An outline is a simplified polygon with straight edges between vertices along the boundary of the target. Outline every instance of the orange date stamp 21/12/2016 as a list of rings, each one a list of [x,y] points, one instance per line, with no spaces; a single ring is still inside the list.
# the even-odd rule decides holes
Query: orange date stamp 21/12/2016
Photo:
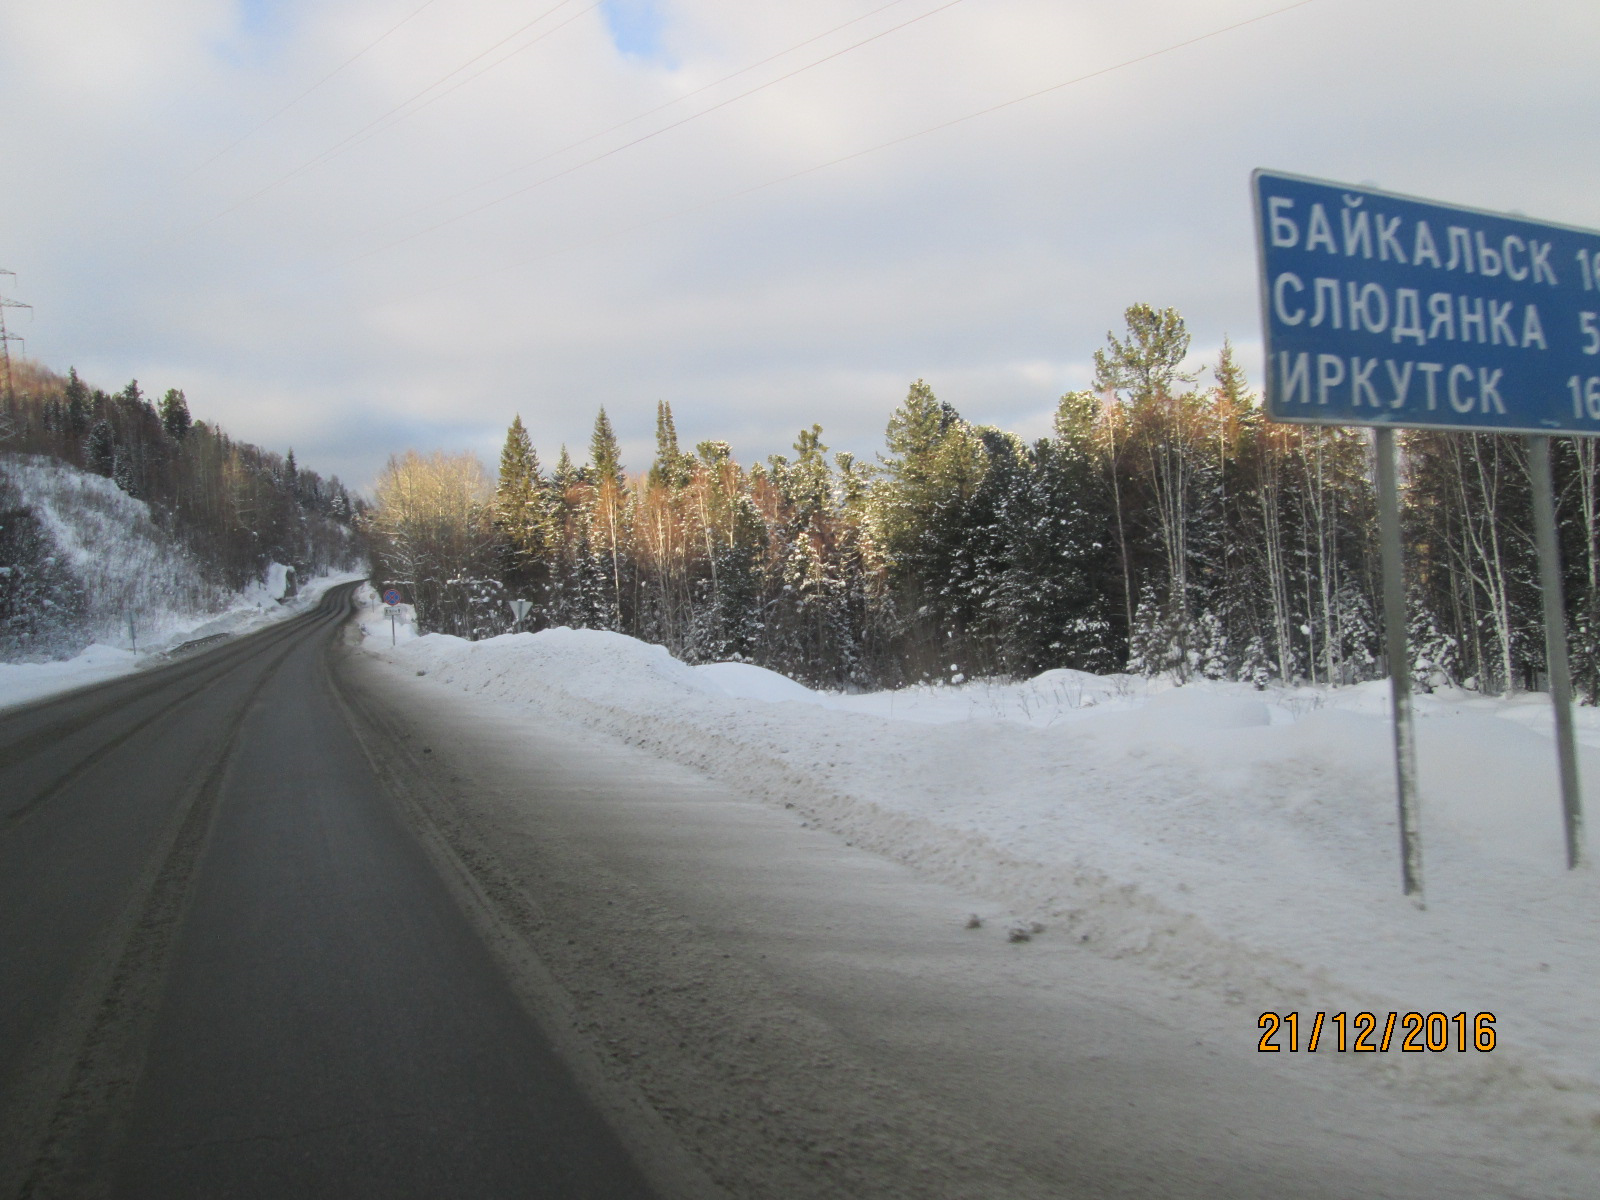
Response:
[[[1454,1051],[1464,1053],[1470,1049],[1485,1053],[1496,1049],[1495,1015],[1491,1012],[1445,1014],[1441,1012],[1388,1012],[1385,1017],[1369,1011],[1306,1014],[1312,1019],[1303,1022],[1299,1012],[1262,1012],[1257,1025],[1263,1031],[1256,1049],[1265,1053],[1334,1050],[1338,1052],[1387,1052],[1392,1050],[1413,1053]]]

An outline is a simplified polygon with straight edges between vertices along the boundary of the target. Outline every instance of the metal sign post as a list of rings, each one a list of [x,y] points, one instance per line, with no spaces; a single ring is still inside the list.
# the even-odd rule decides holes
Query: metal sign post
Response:
[[[1418,428],[1526,434],[1529,454],[1569,867],[1582,860],[1581,817],[1548,445],[1552,431],[1600,437],[1600,233],[1352,186],[1257,170],[1252,177],[1266,355],[1266,411],[1273,420],[1375,428],[1384,577],[1386,640],[1393,693],[1404,890],[1421,895],[1420,859],[1393,429]]]
[[[1540,570],[1548,671],[1555,717],[1559,772],[1568,867],[1577,867],[1583,858],[1581,801],[1571,707],[1571,687],[1553,494],[1549,439],[1541,434],[1526,437]]]
[[[1384,426],[1376,430],[1376,461],[1386,654],[1390,676],[1403,894],[1423,898],[1420,832],[1417,799],[1415,738],[1411,700],[1411,676],[1409,660],[1394,431]]]
[[[398,590],[394,588],[385,589],[382,598],[385,606],[385,615],[391,620],[391,647],[397,646],[397,621],[403,616],[402,597]]]

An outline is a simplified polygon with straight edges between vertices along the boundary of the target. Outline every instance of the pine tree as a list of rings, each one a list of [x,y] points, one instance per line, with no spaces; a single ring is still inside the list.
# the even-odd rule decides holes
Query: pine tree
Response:
[[[1179,370],[1191,341],[1181,316],[1173,309],[1156,310],[1141,302],[1125,310],[1126,340],[1107,332],[1107,349],[1094,352],[1096,390],[1108,395],[1119,394],[1125,401],[1124,455],[1137,491],[1128,500],[1128,529],[1119,534],[1125,544],[1130,533],[1137,539],[1147,528],[1161,556],[1155,561],[1162,578],[1162,619],[1176,638],[1186,661],[1191,616],[1197,599],[1191,590],[1193,571],[1215,540],[1216,524],[1211,511],[1217,491],[1215,449],[1209,441],[1204,399],[1193,392],[1176,393],[1173,385],[1197,378]],[[1124,496],[1117,496],[1120,520]]]
[[[1173,308],[1157,310],[1144,303],[1136,303],[1124,311],[1128,337],[1123,341],[1108,331],[1106,349],[1094,351],[1095,375],[1094,390],[1127,393],[1131,400],[1137,402],[1170,395],[1176,382],[1193,382],[1197,376],[1180,372],[1179,368],[1188,352],[1190,338],[1182,318]]]

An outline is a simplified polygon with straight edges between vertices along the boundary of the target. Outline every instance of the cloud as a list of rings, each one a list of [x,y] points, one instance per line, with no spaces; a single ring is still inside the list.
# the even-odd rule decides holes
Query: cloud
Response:
[[[0,198],[0,265],[19,272],[16,295],[35,305],[28,350],[60,370],[73,363],[109,388],[137,375],[152,390],[184,386],[197,413],[359,486],[406,446],[494,450],[517,411],[547,460],[562,442],[581,453],[598,406],[607,406],[633,467],[647,466],[657,399],[671,401],[684,439],[725,438],[743,460],[787,451],[796,431],[820,420],[827,443],[870,457],[910,380],[923,376],[968,417],[1037,436],[1061,391],[1088,384],[1091,354],[1135,300],[1179,308],[1206,355],[1228,335],[1259,378],[1259,323],[1247,187],[1250,169],[1263,166],[1591,226],[1600,162],[1586,150],[1596,123],[1593,0],[1432,6],[1322,0],[1169,52],[1156,52],[1272,10],[1272,2],[1147,0],[1116,6],[1041,0],[812,0],[662,0],[607,5],[296,0],[244,10],[223,0],[61,0],[0,10],[0,99],[10,171]],[[932,133],[926,130],[1079,77],[1083,81]]]

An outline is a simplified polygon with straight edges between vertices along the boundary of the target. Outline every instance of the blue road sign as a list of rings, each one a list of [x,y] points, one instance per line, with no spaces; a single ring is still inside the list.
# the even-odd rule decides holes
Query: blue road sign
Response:
[[[401,595],[397,590],[392,588],[385,591],[382,598],[385,604],[392,607],[400,605],[402,601]]]
[[[1272,419],[1313,423],[1600,435],[1600,233],[1432,202],[1371,189],[1257,170],[1253,178],[1266,358],[1266,408]]]

